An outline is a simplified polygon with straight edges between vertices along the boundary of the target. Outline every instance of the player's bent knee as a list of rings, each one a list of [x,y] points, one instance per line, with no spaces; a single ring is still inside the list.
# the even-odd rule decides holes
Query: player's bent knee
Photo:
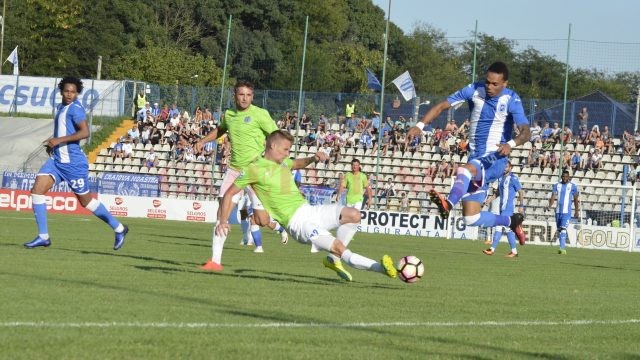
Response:
[[[341,211],[340,216],[340,222],[344,224],[348,223],[352,223],[359,224],[361,219],[361,215],[359,210],[355,208],[348,207],[344,207]]]
[[[465,215],[464,218],[465,224],[471,226],[477,226],[481,216],[479,212],[478,214],[470,215]]]

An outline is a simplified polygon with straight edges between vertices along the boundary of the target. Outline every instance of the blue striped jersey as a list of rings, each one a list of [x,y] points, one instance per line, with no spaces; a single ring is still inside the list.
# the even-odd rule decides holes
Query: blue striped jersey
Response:
[[[498,190],[500,198],[500,212],[503,213],[509,212],[514,213],[515,208],[516,196],[518,192],[522,187],[517,176],[512,173],[501,176],[498,182]]]
[[[470,159],[480,158],[497,151],[497,145],[504,143],[512,139],[513,126],[515,122],[517,126],[529,124],[525,115],[520,97],[511,89],[505,88],[500,95],[493,97],[487,96],[484,81],[480,81],[469,85],[449,96],[447,100],[452,107],[467,101],[470,112],[469,143]]]
[[[577,185],[571,182],[565,183],[560,182],[553,185],[552,191],[556,196],[557,200],[556,209],[556,213],[563,214],[571,214],[572,212],[573,198],[579,194],[579,190]]]
[[[80,101],[77,100],[67,105],[59,104],[56,109],[54,120],[54,132],[53,137],[57,138],[70,135],[76,133],[76,125],[82,122],[86,121],[86,117],[85,110]],[[74,163],[78,161],[85,161],[86,158],[80,147],[79,141],[62,143],[54,147],[53,156],[56,161],[62,163]]]

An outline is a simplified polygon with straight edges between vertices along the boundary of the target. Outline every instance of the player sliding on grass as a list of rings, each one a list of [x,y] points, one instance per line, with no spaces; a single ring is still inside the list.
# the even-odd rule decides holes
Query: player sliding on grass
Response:
[[[293,141],[293,136],[284,130],[276,130],[267,137],[264,157],[260,157],[248,166],[243,173],[226,192],[220,206],[220,219],[215,231],[218,236],[226,236],[230,229],[228,222],[229,216],[233,208],[232,200],[234,195],[240,192],[247,186],[251,186],[269,214],[284,225],[294,238],[303,243],[312,243],[317,248],[332,253],[323,260],[324,265],[333,270],[344,280],[352,282],[352,275],[342,267],[341,259],[353,268],[383,273],[394,279],[397,273],[392,260],[388,255],[383,255],[381,263],[352,252],[347,247],[357,230],[361,217],[359,210],[337,204],[309,205],[301,194],[291,175],[291,170],[303,168],[315,162],[328,160],[328,156],[322,150],[312,157],[289,160],[289,154]],[[337,228],[337,239],[328,231]]]
[[[79,144],[80,140],[89,137],[89,132],[84,108],[77,98],[84,88],[81,80],[73,77],[64,77],[58,85],[63,102],[57,106],[54,121],[54,132],[53,137],[43,142],[51,156],[39,170],[34,184],[31,190],[32,196],[33,209],[38,229],[38,236],[33,240],[24,244],[25,248],[47,247],[51,245],[48,231],[47,216],[46,194],[55,184],[65,181],[76,195],[82,206],[93,212],[96,216],[111,226],[115,232],[114,250],[120,249],[124,243],[128,228],[113,217],[102,203],[92,197],[89,191],[88,170],[88,161]]]
[[[468,104],[470,112],[469,143],[470,154],[468,163],[458,168],[456,179],[447,198],[433,189],[429,192],[431,201],[436,204],[442,217],[447,219],[450,212],[457,203],[462,201],[462,211],[466,225],[487,227],[498,226],[508,226],[515,232],[521,243],[526,239],[522,229],[523,215],[517,212],[511,216],[497,215],[481,209],[486,197],[487,185],[500,177],[503,173],[512,149],[529,141],[530,132],[528,120],[525,116],[520,98],[513,90],[507,89],[509,74],[507,66],[501,62],[495,62],[488,68],[485,80],[473,83],[451,95],[445,100],[432,107],[418,123],[408,131],[407,141],[421,135],[425,125],[431,123],[441,112],[464,102]],[[519,132],[516,137],[511,136],[515,124]]]

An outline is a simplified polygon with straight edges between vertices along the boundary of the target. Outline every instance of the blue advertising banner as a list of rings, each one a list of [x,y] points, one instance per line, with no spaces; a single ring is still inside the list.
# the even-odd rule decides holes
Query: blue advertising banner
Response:
[[[332,196],[336,191],[334,188],[323,187],[304,185],[299,188],[309,203],[309,204],[313,205],[328,204],[332,203]]]
[[[3,173],[2,184],[2,188],[30,191],[36,179],[36,173],[35,173],[4,171]],[[66,182],[62,182],[52,187],[51,192],[72,192],[71,189]],[[98,185],[97,178],[93,176],[89,176],[89,190],[94,193],[98,192]]]
[[[159,185],[159,177],[151,175],[145,175],[122,173],[112,173],[106,172],[101,174],[98,179],[98,189],[101,194],[124,195],[132,196],[155,197],[160,196]]]

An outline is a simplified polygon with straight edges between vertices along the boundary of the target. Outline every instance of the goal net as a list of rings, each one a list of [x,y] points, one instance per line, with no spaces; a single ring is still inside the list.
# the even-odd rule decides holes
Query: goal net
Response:
[[[640,251],[640,243],[635,239],[639,237],[636,233],[640,224],[637,220],[636,209],[636,188],[631,185],[620,185],[618,181],[582,178],[571,180],[579,187],[580,217],[572,219],[570,226],[567,230],[569,237],[567,247],[574,247],[636,251]],[[544,245],[558,245],[558,240],[556,232],[555,205],[552,209],[548,208],[549,200],[552,194],[552,187],[557,181],[540,181],[521,177],[520,181],[523,187],[525,200],[525,221],[523,227],[527,235],[528,243]]]

